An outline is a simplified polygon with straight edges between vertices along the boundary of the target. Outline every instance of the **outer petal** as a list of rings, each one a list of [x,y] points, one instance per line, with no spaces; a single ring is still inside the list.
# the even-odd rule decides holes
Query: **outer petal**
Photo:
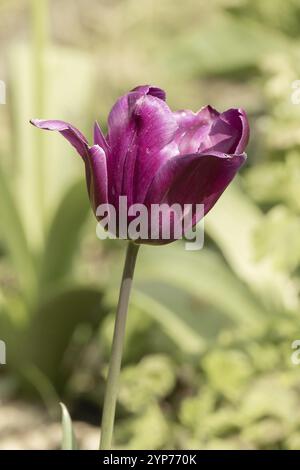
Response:
[[[84,135],[76,128],[70,124],[63,121],[57,120],[44,120],[34,119],[29,122],[36,127],[47,130],[60,132],[76,149],[83,159],[86,159],[87,155],[88,147],[88,143]]]
[[[156,97],[160,99],[165,101],[166,99],[166,95],[165,91],[157,87],[149,85],[145,85],[143,86],[139,86],[135,87],[132,91],[136,91],[151,95]]]
[[[96,145],[89,147],[86,139],[80,131],[70,124],[56,120],[32,120],[31,123],[39,128],[53,131],[55,130],[61,133],[76,149],[83,159],[85,164],[87,187],[92,207],[96,214],[97,207],[101,204],[107,203],[107,189],[108,185],[107,174],[107,165],[105,151],[98,145]]]
[[[152,204],[167,204],[169,207],[176,203],[183,208],[184,204],[193,204],[193,215],[192,225],[195,225],[199,220],[199,216],[195,213],[196,204],[204,204],[204,214],[206,214],[214,205],[244,162],[246,158],[246,154],[236,155],[231,155],[218,152],[211,152],[208,154],[195,154],[175,157],[167,161],[160,169],[154,178],[146,196],[145,203],[150,210]]]
[[[169,155],[174,155],[174,143],[172,142],[174,134],[178,127],[173,114],[164,101],[152,95],[153,89],[148,87],[139,87],[138,91],[134,91],[120,98],[114,106],[108,118],[109,127],[108,140],[111,151],[108,170],[110,182],[109,200],[116,204],[116,198],[120,195],[127,195],[129,204],[136,202],[142,202],[154,174]],[[175,153],[178,153],[176,145]]]
[[[239,116],[241,124],[241,136],[234,153],[238,154],[244,152],[247,146],[249,139],[250,133],[250,129],[248,120],[246,112],[242,109],[239,109]]]
[[[108,201],[108,194],[107,163],[106,156],[102,148],[98,145],[93,145],[89,150],[85,165],[86,167],[86,175],[88,191],[92,207],[96,215],[97,208],[101,204],[106,204]]]

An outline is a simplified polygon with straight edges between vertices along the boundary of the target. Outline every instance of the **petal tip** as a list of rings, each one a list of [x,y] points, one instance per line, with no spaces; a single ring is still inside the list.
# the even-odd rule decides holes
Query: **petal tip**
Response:
[[[147,84],[148,85],[142,85],[138,86],[131,90],[131,91],[136,92],[140,92],[151,95],[163,101],[167,100],[166,99],[166,94],[164,90],[156,86],[151,85]]]
[[[36,127],[39,127],[40,120],[38,119],[31,119],[29,120],[30,124],[31,124]]]

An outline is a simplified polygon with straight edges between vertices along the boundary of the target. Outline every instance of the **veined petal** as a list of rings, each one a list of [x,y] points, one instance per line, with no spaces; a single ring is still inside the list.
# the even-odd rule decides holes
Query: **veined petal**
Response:
[[[76,128],[70,124],[63,121],[57,120],[45,120],[33,119],[29,121],[36,127],[42,129],[53,131],[57,131],[61,133],[71,144],[76,149],[83,159],[87,159],[88,144],[87,140],[83,134]]]
[[[164,101],[150,94],[146,94],[148,87],[139,87],[139,91],[134,91],[120,98],[112,109],[108,120],[109,126],[108,141],[111,151],[108,163],[110,184],[110,199],[114,200],[118,195],[127,195],[129,204],[136,202],[142,202],[154,174],[165,160],[168,153],[166,147],[172,142],[174,134],[178,127],[172,112]],[[174,149],[174,144],[169,149]]]
[[[204,204],[204,214],[206,214],[214,205],[245,161],[246,154],[234,155],[225,154],[218,152],[211,152],[208,154],[196,154],[181,156],[177,156],[169,160],[163,165],[155,176],[148,191],[145,201],[146,206],[150,209],[152,204],[166,204],[171,207],[174,204],[180,204],[183,209],[185,203],[194,205],[192,225],[195,225],[199,220],[198,214],[195,213],[196,204]]]
[[[242,109],[230,109],[220,114],[220,115],[214,120],[206,137],[201,143],[199,147],[199,152],[216,151],[230,154],[243,153],[248,142],[249,136],[249,126],[246,114]]]
[[[181,155],[189,154],[198,152],[201,141],[204,142],[209,132],[214,121],[220,114],[210,106],[205,106],[196,113],[190,110],[181,110],[173,113],[178,124],[178,129],[175,136],[175,141],[177,142],[179,149]]]
[[[178,111],[174,113],[179,126],[175,139],[179,147],[180,154],[184,154],[200,152],[217,151],[230,154],[241,153],[245,150],[249,137],[249,126],[246,114],[242,109],[230,109],[221,114],[210,106],[206,106],[197,113],[187,110]]]

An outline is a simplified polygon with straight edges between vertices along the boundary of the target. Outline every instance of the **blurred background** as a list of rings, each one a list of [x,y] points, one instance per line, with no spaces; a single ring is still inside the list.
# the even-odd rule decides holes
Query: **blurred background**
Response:
[[[60,135],[39,132],[28,124],[29,118],[59,118],[73,123],[91,138],[93,120],[98,119],[105,130],[108,112],[117,97],[139,84],[152,83],[166,89],[170,107],[198,109],[208,103],[217,108],[242,107],[249,113],[252,131],[246,166],[206,219],[204,250],[188,253],[180,241],[165,247],[143,247],[140,251],[128,323],[115,435],[116,449],[300,449],[300,367],[291,362],[292,342],[299,338],[300,222],[300,105],[292,104],[293,82],[300,78],[300,3],[296,0],[163,0],[0,0],[1,28],[0,79],[6,81],[6,105],[0,105],[0,339],[6,342],[7,365],[0,365],[0,448],[58,449],[61,437],[59,400],[68,406],[81,448],[96,448],[118,289],[123,264],[125,243],[121,241],[99,241],[86,193],[82,162]]]

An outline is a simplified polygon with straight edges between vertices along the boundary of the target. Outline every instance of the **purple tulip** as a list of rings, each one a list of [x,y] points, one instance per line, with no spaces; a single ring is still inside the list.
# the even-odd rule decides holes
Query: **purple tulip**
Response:
[[[249,127],[246,113],[241,109],[229,109],[221,114],[208,105],[195,113],[189,110],[172,112],[165,101],[165,92],[157,87],[147,86],[139,86],[117,100],[108,117],[108,134],[104,136],[98,124],[94,125],[94,143],[91,147],[82,133],[70,124],[56,120],[31,120],[32,124],[39,128],[59,131],[76,149],[84,161],[89,196],[95,215],[99,204],[112,204],[117,210],[120,196],[127,196],[128,206],[137,203],[144,204],[148,209],[153,204],[164,204],[171,208],[172,204],[204,204],[204,215],[211,209],[245,161],[246,157],[245,150],[249,136]],[[198,222],[199,214],[193,213],[192,226]],[[160,236],[153,243],[166,243]],[[149,239],[136,241],[147,243],[153,242]],[[160,234],[160,226],[155,229]]]

